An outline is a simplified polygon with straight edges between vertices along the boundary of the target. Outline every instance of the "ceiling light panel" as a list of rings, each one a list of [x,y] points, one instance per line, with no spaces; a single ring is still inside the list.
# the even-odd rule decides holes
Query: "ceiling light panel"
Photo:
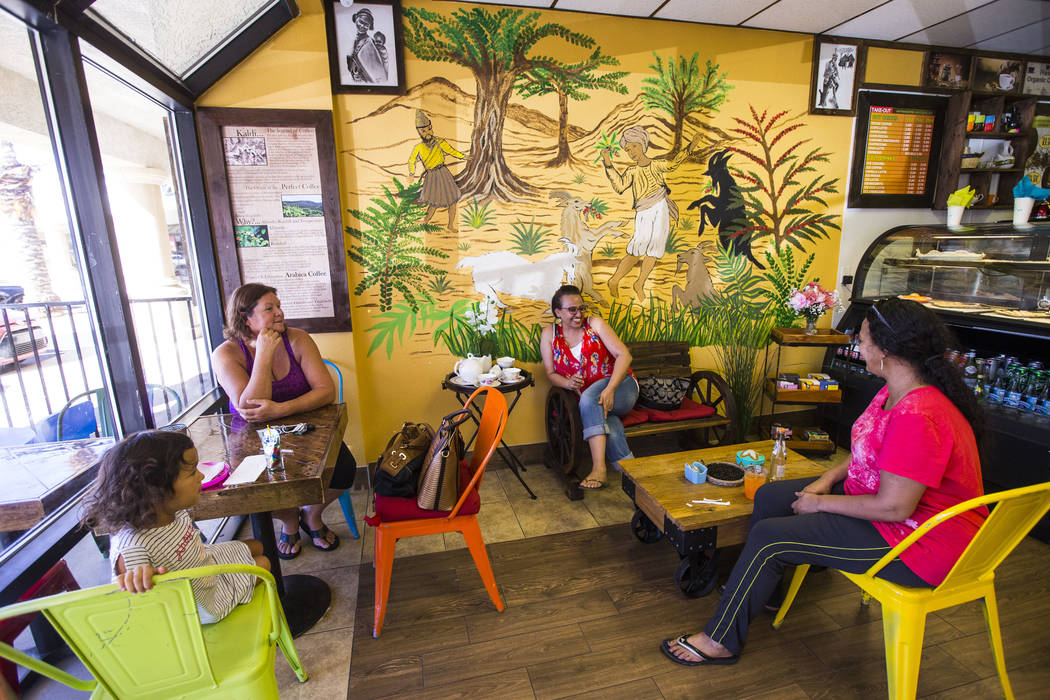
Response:
[[[974,44],[971,48],[988,51],[997,51],[1017,53],[1035,53],[1050,43],[1050,20],[1045,20]]]
[[[557,0],[552,9],[581,11],[602,14],[608,14],[639,17],[648,17],[662,4],[663,0]]]
[[[838,0],[834,2],[814,2],[810,0],[780,0],[746,21],[743,26],[767,29],[772,29],[812,33],[823,33],[832,27],[869,10],[880,4],[885,0]]]
[[[828,34],[853,37],[893,41],[984,5],[989,4],[995,0],[892,0],[829,30]]]
[[[997,0],[969,12],[918,32],[902,37],[903,41],[951,46],[966,47],[1050,17],[1050,3],[1030,0]]]
[[[666,5],[657,12],[655,17],[659,19],[668,19],[727,25],[737,25],[756,13],[760,12],[774,0],[736,0],[736,2],[724,2],[720,0],[669,0]]]
[[[519,7],[549,8],[554,0],[513,0],[513,2],[508,2],[505,0],[470,0],[471,4],[492,4],[507,5]]]

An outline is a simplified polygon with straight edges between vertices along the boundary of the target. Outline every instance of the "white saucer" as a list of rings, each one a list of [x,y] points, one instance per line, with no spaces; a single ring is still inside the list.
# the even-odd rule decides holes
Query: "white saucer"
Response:
[[[472,383],[457,375],[450,378],[449,382],[456,385],[464,387],[475,387],[480,386],[476,383]],[[498,380],[488,386],[496,387],[500,386],[501,382]]]

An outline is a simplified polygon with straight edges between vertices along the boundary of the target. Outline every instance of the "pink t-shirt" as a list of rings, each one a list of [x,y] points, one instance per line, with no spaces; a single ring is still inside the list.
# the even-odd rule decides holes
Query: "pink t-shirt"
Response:
[[[930,517],[949,507],[984,494],[978,451],[972,428],[960,412],[940,390],[929,385],[909,392],[889,411],[883,409],[889,393],[884,386],[854,424],[852,430],[852,457],[844,484],[845,493],[852,495],[878,493],[881,470],[917,481],[927,487],[910,517],[901,522],[874,522],[875,527],[891,546],[896,545]],[[986,518],[989,511],[982,506],[936,526],[902,553],[901,560],[916,574],[933,586],[941,583]]]

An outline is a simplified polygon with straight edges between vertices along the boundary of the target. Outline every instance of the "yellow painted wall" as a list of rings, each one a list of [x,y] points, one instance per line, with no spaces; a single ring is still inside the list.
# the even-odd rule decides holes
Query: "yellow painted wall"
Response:
[[[569,103],[570,121],[589,131],[602,115],[639,94],[655,52],[664,57],[699,53],[700,59],[718,63],[734,87],[727,103],[710,123],[727,132],[736,126],[733,117],[748,118],[750,105],[760,112],[788,110],[787,118],[800,117],[804,125],[793,134],[830,153],[830,162],[817,170],[839,179],[838,194],[828,195],[829,213],[841,215],[846,184],[852,119],[806,115],[810,81],[812,41],[807,35],[549,11],[542,18],[594,37],[605,53],[618,57],[620,65],[609,70],[626,70],[629,95],[592,92],[589,100]],[[390,96],[331,95],[323,15],[319,0],[299,0],[302,14],[204,95],[199,105],[243,107],[333,109],[343,210],[365,208],[390,180],[386,172],[366,164],[363,154],[399,163],[398,178],[408,182],[408,155],[417,140],[411,117],[417,105],[432,112],[451,109],[435,101],[405,102],[411,109],[392,110],[380,120],[367,117],[394,98]],[[374,289],[351,299],[353,333],[316,335],[323,353],[345,367],[352,413],[350,438],[357,458],[373,460],[393,430],[404,420],[435,420],[455,407],[452,395],[438,386],[455,361],[443,347],[433,348],[429,328],[407,335],[388,358],[383,350],[367,354],[379,310]],[[549,382],[540,375],[516,408],[505,437],[512,444],[543,442],[542,405]],[[403,59],[408,90],[440,75],[471,95],[476,90],[469,71],[449,63],[423,62],[406,51]],[[456,105],[453,121],[434,120],[436,133],[461,149],[469,145],[472,105]],[[830,238],[807,246],[818,254],[810,275],[830,282],[835,279],[840,237],[834,230]],[[629,195],[619,195],[589,170],[584,188],[606,200],[612,208],[609,217],[632,217]],[[703,194],[702,165],[687,165],[689,175],[671,184],[680,207]],[[441,263],[455,287],[442,301],[477,297],[468,276],[454,270],[456,254]],[[545,190],[571,187],[574,169],[531,170],[527,174]],[[528,211],[557,230],[559,210],[544,197],[524,204],[512,216],[525,216]],[[553,96],[526,100],[515,95],[511,102],[557,117],[557,101]],[[472,246],[464,255],[477,255],[497,249],[461,225],[458,240]],[[446,16],[460,7],[457,3],[404,0],[404,7],[424,6]],[[548,40],[537,49],[568,60],[579,55],[562,42]],[[664,256],[656,268],[673,277],[674,255]],[[363,272],[353,264],[348,272],[351,291]],[[611,239],[621,252],[634,227],[631,223],[623,239]],[[589,147],[576,155],[589,163],[597,154]],[[530,318],[541,318],[537,303],[522,312]],[[711,356],[705,348],[693,352],[698,363]],[[669,298],[670,282],[652,293]],[[657,142],[651,150],[657,154],[671,144]],[[356,225],[356,220],[344,212],[344,224]],[[622,284],[629,294],[633,271]],[[438,212],[434,223],[445,223],[445,212]],[[621,154],[615,161],[622,170],[626,163]],[[528,368],[543,376],[541,364]],[[695,225],[689,245],[696,241]]]

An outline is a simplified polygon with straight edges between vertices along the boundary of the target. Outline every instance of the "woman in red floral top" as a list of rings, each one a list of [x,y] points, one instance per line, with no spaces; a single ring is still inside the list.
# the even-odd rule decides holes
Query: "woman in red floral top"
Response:
[[[717,608],[702,632],[662,641],[661,650],[680,665],[734,664],[745,642],[750,621],[766,607],[776,607],[771,598],[787,565],[810,564],[861,574],[929,518],[944,509],[984,494],[976,435],[981,433],[982,413],[957,368],[945,358],[950,335],[938,316],[918,303],[894,298],[877,302],[867,312],[859,331],[860,349],[868,371],[887,382],[852,427],[851,458],[816,478],[771,482],[757,490],[748,538],[727,582]],[[876,575],[895,583],[916,587],[934,587],[942,582],[988,515],[983,506],[948,520],[929,532]]]
[[[580,395],[580,410],[584,437],[588,442],[592,459],[592,471],[580,483],[581,488],[595,490],[604,487],[606,480],[606,456],[618,470],[618,460],[634,458],[627,443],[620,417],[630,411],[638,397],[638,385],[630,369],[631,355],[616,333],[600,317],[588,317],[579,287],[564,284],[553,296],[551,310],[560,322],[544,329],[541,336],[541,352],[547,375],[554,386],[575,391]]]

